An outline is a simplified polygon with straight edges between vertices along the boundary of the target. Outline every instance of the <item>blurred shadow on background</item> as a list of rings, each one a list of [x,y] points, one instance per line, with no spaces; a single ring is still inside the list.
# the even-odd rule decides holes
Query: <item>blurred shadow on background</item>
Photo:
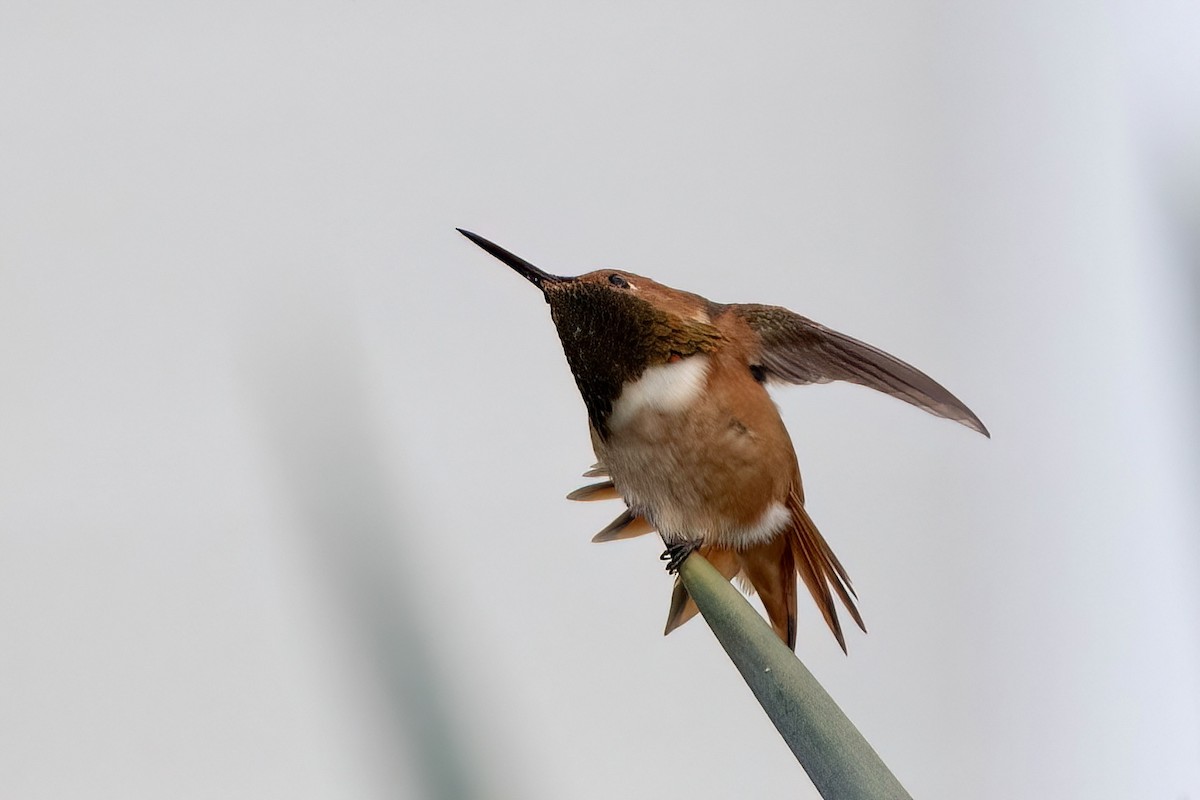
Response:
[[[1167,213],[1172,225],[1172,231],[1179,250],[1177,255],[1189,281],[1193,329],[1196,341],[1200,342],[1200,312],[1200,163],[1196,163],[1183,174],[1187,177],[1173,181],[1162,194],[1166,196]],[[1200,151],[1193,158],[1200,162]],[[1200,129],[1195,134],[1200,137]]]
[[[451,711],[450,692],[439,673],[426,631],[422,628],[401,521],[389,500],[399,486],[387,473],[373,434],[361,352],[350,315],[331,314],[323,308],[288,309],[253,346],[245,376],[258,416],[258,428],[285,502],[289,504],[307,556],[320,566],[339,621],[344,621],[346,639],[365,663],[366,693],[383,708],[374,708],[384,746],[370,743],[382,764],[378,784],[383,797],[407,796],[415,787],[431,800],[465,800],[498,795],[482,786],[482,771],[470,756],[462,729],[456,729]]]

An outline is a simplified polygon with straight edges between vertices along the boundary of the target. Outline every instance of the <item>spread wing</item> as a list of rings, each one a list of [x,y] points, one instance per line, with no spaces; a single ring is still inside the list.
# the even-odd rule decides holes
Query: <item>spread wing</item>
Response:
[[[727,307],[743,319],[761,339],[760,365],[767,378],[798,384],[821,383],[839,380],[853,382],[894,396],[938,416],[954,420],[991,438],[987,429],[975,414],[955,396],[927,375],[910,365],[870,345],[830,329],[781,307],[752,304],[733,304]]]

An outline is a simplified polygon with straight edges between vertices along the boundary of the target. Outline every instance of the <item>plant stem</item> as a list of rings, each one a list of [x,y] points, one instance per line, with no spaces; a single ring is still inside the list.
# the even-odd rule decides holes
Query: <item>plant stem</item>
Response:
[[[743,596],[699,554],[694,553],[685,560],[678,574],[713,632],[780,733],[825,800],[912,800],[884,762],[800,660],[789,650]]]

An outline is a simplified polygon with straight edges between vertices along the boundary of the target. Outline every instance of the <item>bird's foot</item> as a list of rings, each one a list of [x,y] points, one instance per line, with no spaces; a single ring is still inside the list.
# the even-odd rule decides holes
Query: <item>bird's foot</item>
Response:
[[[660,560],[667,562],[666,569],[669,574],[677,574],[682,565],[691,553],[699,549],[700,543],[696,541],[678,541],[667,544],[667,548],[660,556]]]

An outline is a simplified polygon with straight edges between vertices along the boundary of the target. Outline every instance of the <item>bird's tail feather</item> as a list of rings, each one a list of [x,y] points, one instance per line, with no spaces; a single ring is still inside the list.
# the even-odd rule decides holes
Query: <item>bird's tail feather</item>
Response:
[[[848,574],[804,508],[799,489],[795,487],[786,500],[791,522],[781,534],[764,543],[740,550],[707,544],[698,551],[729,580],[741,575],[762,600],[773,629],[788,646],[794,649],[796,640],[797,595],[797,572],[842,649],[846,651],[845,637],[833,595],[837,596],[856,624],[866,631]],[[628,508],[593,538],[592,542],[606,542],[636,537],[655,531],[652,524]],[[676,578],[664,634],[668,634],[694,617],[699,611],[681,581]],[[609,480],[583,487],[568,495],[569,499],[589,501],[618,498],[613,482]],[[598,464],[590,473],[600,475],[605,469]]]
[[[791,550],[795,567],[821,612],[831,631],[844,651],[846,647],[844,634],[830,589],[837,595],[859,628],[866,632],[866,628],[856,604],[856,598],[848,574],[804,508],[796,492],[791,492],[787,501],[793,523],[785,533]]]
[[[698,551],[728,579],[741,575],[761,598],[772,626],[782,641],[794,650],[796,637],[797,595],[797,572],[842,649],[846,650],[845,638],[833,596],[837,596],[857,625],[866,631],[848,574],[805,510],[797,492],[793,492],[787,500],[792,522],[780,535],[765,543],[741,550],[707,546]],[[675,583],[665,631],[669,633],[695,616],[698,610],[678,577]]]

